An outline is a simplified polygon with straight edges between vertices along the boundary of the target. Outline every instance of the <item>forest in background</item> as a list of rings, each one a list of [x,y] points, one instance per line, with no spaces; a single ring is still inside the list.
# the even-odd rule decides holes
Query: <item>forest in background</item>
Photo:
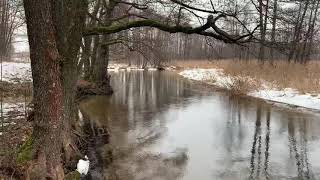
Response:
[[[319,29],[317,16],[320,3],[316,0],[294,1],[272,0],[264,0],[255,2],[251,0],[239,1],[223,0],[204,3],[196,6],[208,7],[213,6],[226,13],[231,16],[228,18],[221,18],[218,23],[223,25],[222,29],[229,34],[238,35],[248,32],[246,28],[260,27],[255,32],[251,41],[244,44],[227,44],[213,38],[199,35],[173,34],[152,28],[129,29],[110,36],[110,61],[123,62],[130,64],[135,64],[143,67],[147,64],[153,66],[155,66],[178,60],[210,60],[233,59],[247,60],[258,59],[266,61],[271,61],[284,60],[298,62],[302,63],[311,60],[319,60],[319,55],[318,38]],[[19,46],[14,44],[21,43],[21,39],[16,40],[15,36],[26,33],[25,23],[22,4],[21,0],[7,0],[2,3],[1,34],[1,52],[2,56],[10,57],[13,53],[16,57],[24,57],[27,55],[17,55],[13,52],[18,51]],[[191,12],[189,11],[179,10],[180,7],[159,2],[156,6],[164,6],[169,13],[155,10],[151,7],[146,12],[147,4],[153,3],[147,1],[141,5],[146,4],[146,7],[140,8],[130,8],[130,12],[127,12],[131,5],[125,4],[118,7],[113,11],[111,16],[116,17],[115,21],[120,21],[124,19],[123,14],[127,14],[131,20],[138,19],[145,19],[150,18],[167,21],[177,18],[173,12],[180,11],[180,21],[187,24],[203,24],[207,17],[207,13],[197,11]],[[93,64],[98,54],[94,55],[97,51],[95,46],[103,41],[99,38],[88,37],[83,40],[81,52],[85,58],[89,58],[89,62]],[[89,18],[86,23],[88,27],[100,22],[94,20],[101,19],[100,15],[101,8],[96,1],[92,1],[90,5],[91,17],[95,15],[97,19],[93,20]],[[186,4],[191,3],[186,1]]]

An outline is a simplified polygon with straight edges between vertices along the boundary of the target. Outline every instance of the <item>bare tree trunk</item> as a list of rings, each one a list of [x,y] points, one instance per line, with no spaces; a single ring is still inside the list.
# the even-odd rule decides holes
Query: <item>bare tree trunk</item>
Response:
[[[269,0],[266,1],[266,3],[265,8],[262,0],[259,0],[259,9],[260,25],[260,29],[261,37],[260,35],[261,40],[259,52],[259,59],[260,61],[264,61],[265,59],[265,46],[266,36],[267,24],[268,8],[269,4]],[[263,9],[265,9],[265,14],[263,14]]]
[[[71,155],[71,149],[75,149],[73,145],[71,130],[71,124],[75,124],[76,119],[75,112],[75,87],[77,79],[77,57],[80,46],[82,34],[84,27],[87,4],[85,0],[52,1],[46,0],[41,2],[34,0],[24,0],[26,14],[30,49],[34,88],[35,115],[33,139],[34,139],[34,150],[35,168],[31,170],[32,174],[30,179],[44,179],[48,177],[54,179],[62,179],[64,174],[61,163],[61,153],[62,147],[64,148],[65,162],[68,162]]]
[[[320,1],[319,0],[315,0],[316,2],[316,6],[314,12],[315,10],[314,14],[313,21],[311,25],[311,31],[309,37],[309,44],[307,45],[306,60],[310,60],[311,51],[313,46],[314,35],[315,27],[317,19],[318,11],[320,3]]]
[[[108,95],[112,94],[112,89],[110,85],[110,80],[109,76],[107,72],[109,59],[109,45],[103,44],[104,43],[110,41],[110,37],[109,35],[105,35],[100,39],[102,39],[98,53],[98,54],[97,58],[95,62],[94,73],[94,79],[95,83],[99,89],[99,94],[104,95]]]
[[[27,23],[27,27],[29,40],[31,62],[33,81],[34,110],[33,135],[33,156],[34,162],[30,169],[30,179],[44,179],[48,178],[53,179],[64,179],[64,174],[61,159],[61,153],[62,143],[61,134],[63,114],[63,91],[61,79],[62,72],[60,64],[62,60],[58,51],[55,35],[56,34],[52,12],[53,6],[52,1],[48,0],[24,0],[24,5]]]
[[[91,68],[90,57],[91,49],[93,37],[84,37],[84,46],[82,54],[82,58],[81,56],[83,62],[84,68],[84,78],[85,80],[89,80],[91,79],[90,66]],[[82,68],[81,66],[80,68]]]
[[[296,55],[296,58],[300,51],[300,39],[302,28],[304,21],[305,16],[309,5],[309,1],[311,0],[306,0],[302,14],[301,15],[302,5],[300,5],[299,11],[299,15],[296,23],[295,28],[293,40],[291,47],[291,49],[289,53],[288,60],[289,61],[291,61],[293,59],[294,55]],[[296,62],[297,60],[297,58],[295,60]],[[304,2],[299,2],[302,3]]]
[[[95,61],[94,70],[95,68],[94,81],[98,88],[100,93],[99,94],[105,95],[109,95],[113,93],[113,91],[110,85],[110,78],[107,71],[108,67],[109,59],[110,52],[109,54],[109,45],[107,44],[110,40],[110,35],[103,35],[101,39],[100,39],[97,59]],[[106,2],[102,2],[105,8],[105,12],[103,12],[103,17],[102,17],[106,25],[111,24],[110,20],[112,16],[112,13],[117,4],[118,3],[114,1],[110,1],[108,5]]]
[[[85,37],[83,38],[84,42],[84,46],[82,54],[82,58],[84,67],[84,79],[90,81],[88,80],[92,80],[92,70],[93,68],[92,67],[94,64],[97,53],[97,39],[100,37],[93,37],[89,36],[91,37]],[[99,11],[102,11],[101,5],[101,0],[97,0],[92,13],[91,14],[92,17],[97,17],[99,13]],[[91,27],[96,25],[97,24],[96,19],[92,18],[91,19],[87,24],[87,27]],[[92,55],[91,53],[90,55],[92,46],[93,46]],[[80,69],[82,68],[81,66]]]
[[[12,40],[14,33],[14,32],[18,27],[22,25],[22,19],[18,18],[21,5],[19,1],[7,0],[1,0],[0,3],[0,56],[8,58],[10,57],[12,49]]]
[[[306,61],[306,54],[305,56],[306,52],[307,44],[310,38],[311,32],[313,27],[312,26],[313,16],[315,12],[316,0],[313,0],[312,5],[312,7],[310,11],[311,11],[309,16],[308,25],[308,29],[305,35],[304,34],[304,39],[302,44],[301,51],[298,58],[299,58],[299,62],[304,63],[306,63],[307,59]]]
[[[276,41],[276,28],[277,14],[278,6],[277,4],[278,0],[274,0],[273,9],[272,25],[271,39],[272,45],[275,45]],[[270,54],[271,58],[271,62],[272,61],[276,60],[273,58],[275,58],[274,55],[274,47],[271,47]]]
[[[64,159],[67,164],[76,149],[72,132],[70,127],[75,127],[77,119],[75,102],[76,84],[78,77],[78,70],[77,66],[78,62],[78,56],[82,38],[82,33],[85,27],[85,20],[87,9],[87,4],[86,0],[56,0],[54,8],[54,20],[55,26],[57,30],[56,36],[58,48],[60,54],[63,58],[62,71],[63,88],[64,102],[64,109],[63,130],[62,132],[63,138]]]
[[[95,77],[93,77],[94,75],[95,65],[97,60],[98,54],[99,44],[100,40],[100,36],[95,36],[93,39],[93,48],[91,56],[91,60],[90,73],[90,77],[93,78]]]

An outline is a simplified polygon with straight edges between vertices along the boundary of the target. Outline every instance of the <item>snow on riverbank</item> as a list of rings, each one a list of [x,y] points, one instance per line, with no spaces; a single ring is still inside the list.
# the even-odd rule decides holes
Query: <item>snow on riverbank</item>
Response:
[[[87,175],[87,174],[89,170],[90,162],[87,156],[85,156],[85,159],[80,159],[77,164],[77,168],[76,170],[82,175]]]
[[[294,89],[288,88],[279,90],[272,88],[271,84],[265,81],[261,86],[261,87],[256,90],[247,93],[247,95],[271,101],[297,106],[313,109],[320,110],[320,94],[302,94]],[[192,80],[201,81],[223,88],[230,89],[234,86],[235,80],[239,77],[232,77],[224,74],[222,69],[190,69],[189,70],[185,70],[179,73],[181,75],[184,77]]]
[[[186,78],[193,80],[200,81],[204,81],[211,84],[215,85],[219,87],[230,89],[230,87],[233,83],[232,82],[232,78],[229,76],[224,75],[223,70],[219,69],[189,69],[191,70],[186,70],[179,73],[181,75]]]
[[[32,81],[31,68],[31,67],[30,63],[24,63],[8,62],[4,62],[0,65],[2,65],[2,81],[4,81],[12,83],[17,83],[29,81]]]

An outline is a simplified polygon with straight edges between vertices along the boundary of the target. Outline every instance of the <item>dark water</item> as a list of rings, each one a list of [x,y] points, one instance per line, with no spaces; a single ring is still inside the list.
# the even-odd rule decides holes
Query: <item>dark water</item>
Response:
[[[113,151],[113,163],[106,168],[104,172],[109,179],[166,179],[200,180],[271,179],[320,179],[320,122],[319,115],[315,114],[298,112],[282,108],[275,107],[257,100],[233,96],[225,92],[219,92],[209,87],[193,83],[169,72],[120,72],[112,74],[113,84],[115,94],[111,97],[95,97],[87,100],[81,104],[81,111],[101,126],[107,126],[111,134],[111,147]]]

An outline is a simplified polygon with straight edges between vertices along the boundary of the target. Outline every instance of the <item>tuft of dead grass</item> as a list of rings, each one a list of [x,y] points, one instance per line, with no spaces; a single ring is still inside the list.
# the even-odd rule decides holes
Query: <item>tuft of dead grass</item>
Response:
[[[246,77],[244,77],[236,76],[232,78],[232,84],[230,84],[229,89],[235,94],[240,94],[244,95],[249,93],[250,91],[257,90],[257,83],[251,80],[253,79]]]
[[[215,67],[213,63],[213,62],[205,60],[184,60],[182,61],[176,61],[171,64],[174,66],[178,69],[197,68],[207,69]]]
[[[286,61],[280,60],[272,63],[267,62],[263,64],[256,60],[243,61],[233,60],[218,60],[214,61],[198,60],[192,60],[188,61],[178,61],[174,64],[179,68],[202,68],[207,69],[212,68],[223,69],[225,74],[234,77],[242,77],[235,80],[235,85],[233,85],[235,90],[238,91],[242,89],[241,91],[246,91],[251,88],[245,87],[248,86],[248,79],[242,78],[245,77],[249,77],[255,81],[253,86],[263,86],[261,85],[266,84],[270,87],[277,89],[292,88],[297,90],[302,93],[319,94],[320,92],[320,61],[311,61],[306,64],[302,64],[290,63]]]

